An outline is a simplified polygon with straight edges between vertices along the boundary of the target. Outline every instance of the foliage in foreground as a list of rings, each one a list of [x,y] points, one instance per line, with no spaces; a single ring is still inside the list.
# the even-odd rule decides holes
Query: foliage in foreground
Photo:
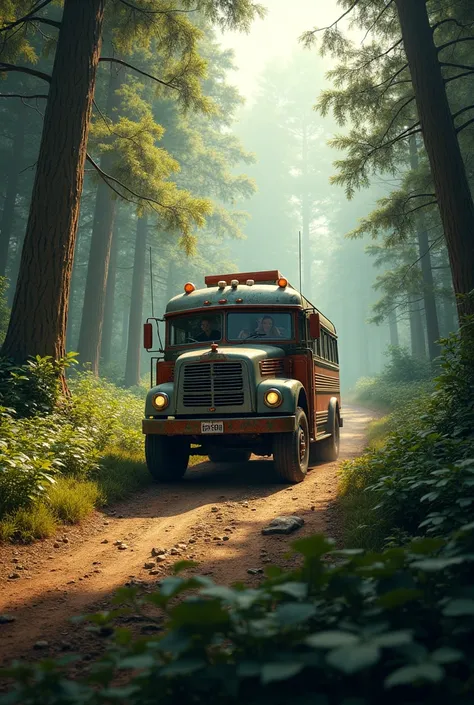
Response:
[[[445,340],[440,372],[434,394],[410,403],[400,403],[385,423],[390,431],[383,445],[369,450],[362,456],[344,465],[341,478],[342,504],[346,511],[346,544],[378,548],[389,536],[398,541],[421,532],[430,535],[444,534],[471,520],[474,497],[474,319],[470,319],[462,326],[461,335],[454,335]]]
[[[120,498],[144,483],[144,469],[141,465],[143,450],[141,423],[143,402],[137,396],[84,372],[70,379],[71,399],[58,402],[57,371],[50,359],[37,358],[20,369],[4,363],[0,373],[2,379],[0,417],[0,541],[16,537],[25,540],[47,536],[53,532],[57,521],[74,522],[85,516],[95,504]]]
[[[361,550],[334,551],[332,544],[321,535],[297,540],[293,548],[305,557],[302,567],[288,574],[275,567],[267,568],[267,580],[257,589],[219,587],[206,577],[167,577],[153,594],[139,597],[135,588],[121,590],[115,600],[116,610],[88,618],[95,628],[110,627],[117,615],[146,611],[149,620],[150,604],[157,612],[157,627],[166,621],[161,635],[134,639],[128,629],[117,628],[105,655],[79,680],[70,681],[65,672],[75,656],[33,665],[14,664],[2,675],[14,678],[15,686],[0,703],[68,705],[110,703],[120,700],[131,705],[200,703],[225,705],[234,703],[369,704],[467,703],[472,702],[474,675],[474,593],[472,564],[474,553],[474,524],[469,524],[449,538],[419,538],[404,548],[393,548],[382,553],[365,553]]]

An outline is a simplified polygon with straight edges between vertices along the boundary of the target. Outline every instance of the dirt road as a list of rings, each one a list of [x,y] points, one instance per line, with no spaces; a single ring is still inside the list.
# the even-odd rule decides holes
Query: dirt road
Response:
[[[77,648],[78,626],[69,626],[68,617],[106,607],[111,593],[129,580],[155,583],[169,572],[172,563],[183,558],[191,558],[199,563],[198,573],[210,575],[218,582],[228,584],[241,579],[256,585],[262,576],[248,574],[248,569],[260,569],[268,562],[284,563],[288,545],[296,536],[263,536],[260,531],[270,520],[280,515],[296,514],[304,518],[305,524],[297,536],[321,532],[337,538],[340,521],[334,508],[337,489],[337,463],[321,464],[313,468],[303,483],[290,487],[275,483],[270,460],[255,459],[243,465],[215,465],[202,463],[189,470],[184,481],[178,485],[155,486],[114,507],[114,511],[98,512],[81,527],[70,527],[54,538],[29,546],[0,546],[0,615],[8,614],[15,618],[14,622],[0,625],[0,664],[19,657],[43,656],[59,649]],[[364,448],[365,430],[372,416],[367,410],[345,407],[341,442],[341,460],[359,455]],[[151,568],[144,568],[145,563],[156,561],[151,556],[151,548],[166,549],[168,557]],[[41,648],[32,649],[38,641],[49,642]],[[125,549],[116,545],[117,540],[124,542]]]

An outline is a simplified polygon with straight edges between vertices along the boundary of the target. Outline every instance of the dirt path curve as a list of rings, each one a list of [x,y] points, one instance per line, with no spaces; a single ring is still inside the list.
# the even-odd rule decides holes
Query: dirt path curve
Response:
[[[306,521],[298,536],[322,531],[337,538],[339,522],[334,510],[337,487],[337,463],[320,464],[313,468],[303,483],[289,487],[275,483],[269,460],[255,459],[243,465],[214,466],[210,463],[201,463],[188,472],[184,481],[178,485],[155,486],[114,507],[114,511],[98,512],[81,527],[71,527],[54,539],[44,541],[31,546],[0,546],[0,614],[11,614],[16,620],[9,624],[0,624],[0,663],[28,655],[34,644],[39,640],[69,648],[71,633],[68,617],[106,606],[108,598],[114,589],[131,580],[154,583],[168,573],[172,563],[183,558],[192,558],[199,563],[199,573],[211,575],[218,582],[229,584],[240,579],[255,585],[261,577],[248,575],[247,570],[262,567],[265,562],[284,562],[289,543],[295,536],[263,536],[260,529],[278,515],[298,514]],[[366,426],[373,416],[368,410],[345,406],[341,443],[341,460],[355,457],[363,451]],[[173,555],[155,567],[153,575],[143,566],[150,559],[152,547],[175,551]],[[128,547],[122,551],[114,543],[120,540]],[[46,646],[41,655],[51,653]]]

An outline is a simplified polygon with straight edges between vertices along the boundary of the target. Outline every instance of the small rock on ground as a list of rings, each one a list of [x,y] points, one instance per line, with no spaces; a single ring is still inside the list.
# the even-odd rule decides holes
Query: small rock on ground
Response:
[[[16,617],[6,614],[0,614],[0,624],[6,624],[11,623],[16,621]]]
[[[266,535],[273,534],[288,534],[302,527],[304,523],[304,519],[297,516],[281,516],[272,520],[268,526],[262,529],[262,534]]]

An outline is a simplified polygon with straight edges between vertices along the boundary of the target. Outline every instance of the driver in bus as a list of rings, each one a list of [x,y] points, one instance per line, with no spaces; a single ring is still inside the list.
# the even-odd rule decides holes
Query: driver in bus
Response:
[[[221,332],[213,328],[212,318],[208,317],[203,317],[200,322],[201,332],[196,336],[196,340],[200,342],[204,342],[205,341],[209,342],[219,340],[221,339]]]

